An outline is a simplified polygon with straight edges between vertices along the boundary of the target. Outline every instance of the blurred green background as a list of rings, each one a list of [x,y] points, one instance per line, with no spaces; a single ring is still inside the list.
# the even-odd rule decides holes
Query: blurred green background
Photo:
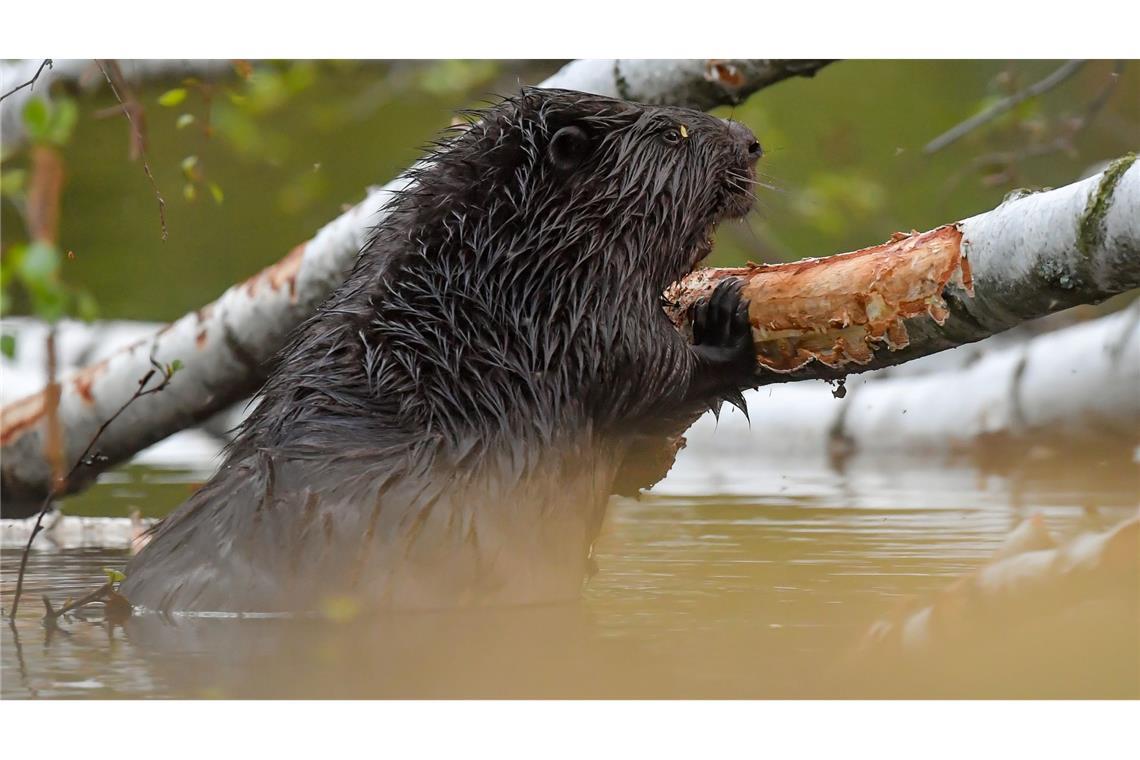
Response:
[[[66,169],[59,242],[62,279],[92,293],[100,317],[168,321],[213,299],[228,286],[276,260],[363,196],[365,188],[392,179],[450,119],[453,111],[540,81],[563,65],[561,61],[239,62],[232,72],[211,82],[147,82],[134,93],[145,110],[149,163],[167,205],[168,240],[162,241],[155,198],[140,161],[129,160],[129,128],[106,86],[69,93],[78,107],[73,132],[61,147]],[[723,225],[711,263],[720,265],[825,255],[881,242],[896,230],[924,229],[990,209],[1012,188],[1066,185],[1102,162],[1136,149],[1140,130],[1140,65],[1093,60],[1066,82],[930,157],[921,153],[925,143],[992,102],[1051,73],[1058,61],[841,61],[824,68],[814,79],[793,79],[759,92],[742,105],[717,112],[752,126],[765,148],[759,209],[746,221]],[[3,162],[2,246],[5,257],[20,249],[28,236],[20,210],[28,153],[25,147]],[[3,303],[8,313],[27,313],[32,307],[26,293],[7,286]]]

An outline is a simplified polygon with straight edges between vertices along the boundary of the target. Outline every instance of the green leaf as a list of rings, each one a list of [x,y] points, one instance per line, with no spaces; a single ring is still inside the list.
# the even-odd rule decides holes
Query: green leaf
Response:
[[[0,286],[7,287],[15,278],[19,277],[23,264],[23,259],[26,254],[27,246],[23,243],[14,243],[0,258]]]
[[[23,111],[23,121],[29,136],[33,141],[39,141],[44,139],[46,135],[50,118],[49,107],[44,99],[37,97],[29,100],[26,104]]]
[[[126,575],[117,569],[105,567],[101,569],[110,582],[115,583],[119,583],[126,579]]]
[[[195,116],[190,113],[183,113],[178,118],[176,122],[176,129],[183,129],[195,122]]]
[[[20,268],[19,275],[28,286],[34,283],[45,283],[53,279],[57,275],[61,260],[60,250],[55,246],[41,241],[36,241],[28,245],[19,263]]]
[[[69,142],[78,118],[78,108],[75,100],[61,96],[54,101],[45,139],[61,147]]]
[[[199,183],[202,179],[202,174],[198,166],[199,160],[196,155],[191,155],[185,157],[180,163],[181,170],[186,181],[192,183]]]
[[[460,93],[492,78],[498,72],[498,64],[488,60],[466,60],[448,59],[427,64],[419,73],[420,86],[434,94],[443,94]]]
[[[60,250],[52,244],[40,241],[36,241],[27,246],[19,258],[17,276],[22,283],[30,298],[33,312],[42,319],[53,322],[65,315],[72,301],[71,292],[58,276],[62,258]]]
[[[14,358],[16,345],[15,336],[10,334],[0,334],[0,354],[10,359]]]
[[[224,195],[222,190],[218,184],[214,182],[210,182],[208,185],[215,203],[220,205],[224,200]]]
[[[294,93],[304,90],[311,86],[316,81],[316,68],[314,62],[310,60],[299,60],[292,63],[286,70],[284,74],[284,82],[288,90]]]
[[[0,195],[13,199],[19,199],[23,197],[27,178],[27,171],[22,169],[7,169],[0,173]]]
[[[275,109],[284,104],[288,99],[289,94],[282,75],[273,69],[259,69],[254,71],[246,82],[246,90],[248,94],[247,106],[255,113],[265,113]]]
[[[56,322],[65,315],[68,303],[68,294],[58,282],[29,282],[26,286],[28,292],[31,297],[33,311],[38,318],[49,322]]]
[[[87,290],[79,289],[74,292],[76,314],[82,320],[89,323],[97,319],[99,311],[97,302],[93,295]]]
[[[158,97],[157,102],[164,107],[172,107],[180,104],[186,99],[188,92],[185,88],[176,88],[167,91]]]
[[[170,374],[172,375],[185,367],[183,363],[180,359],[175,359],[170,365]]]

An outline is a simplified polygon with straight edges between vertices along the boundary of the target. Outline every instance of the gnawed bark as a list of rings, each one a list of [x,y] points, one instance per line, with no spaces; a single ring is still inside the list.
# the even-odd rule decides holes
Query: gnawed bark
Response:
[[[851,253],[768,266],[699,270],[666,291],[667,311],[678,329],[689,332],[688,313],[693,303],[710,295],[720,281],[731,276],[743,279],[742,295],[749,300],[755,350],[762,372],[789,374],[803,380],[810,366],[817,363],[828,369],[873,366],[879,345],[892,354],[910,345],[907,321],[926,317],[943,326],[950,311],[942,295],[951,285],[970,297],[974,294],[969,264],[961,250],[961,232],[951,224],[923,234],[897,234],[890,242]]]
[[[371,190],[363,201],[320,230],[313,239],[296,247],[285,258],[223,294],[218,300],[181,318],[152,336],[80,371],[64,381],[59,415],[65,430],[65,460],[81,452],[98,426],[127,399],[154,359],[165,365],[179,359],[184,365],[175,382],[161,394],[137,401],[99,441],[99,451],[106,459],[87,468],[67,486],[70,493],[84,488],[102,471],[166,436],[207,418],[253,392],[264,379],[265,363],[274,355],[294,326],[306,317],[342,281],[391,195],[403,188],[408,180],[400,177],[384,187]],[[813,68],[798,69],[793,62],[723,62],[658,60],[629,62],[638,86],[634,96],[647,101],[706,107],[733,102],[744,94]],[[0,413],[2,456],[0,482],[6,514],[17,513],[19,505],[38,503],[47,492],[47,469],[39,452],[43,425],[43,395],[37,394],[4,406]],[[542,85],[598,91],[617,84],[609,62],[609,85],[595,64],[568,66]],[[709,82],[719,76],[732,86]]]

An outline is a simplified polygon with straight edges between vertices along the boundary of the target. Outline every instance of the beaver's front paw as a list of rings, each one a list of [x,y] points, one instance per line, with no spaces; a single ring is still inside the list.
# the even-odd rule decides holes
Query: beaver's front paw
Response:
[[[709,299],[702,299],[694,304],[692,317],[694,342],[693,349],[698,358],[698,365],[690,391],[691,397],[697,397],[717,414],[722,401],[727,401],[747,414],[745,402],[740,392],[742,388],[753,387],[756,381],[757,362],[748,315],[748,301],[741,296],[742,281],[736,277],[720,282]]]
[[[748,314],[749,302],[740,295],[743,283],[739,278],[731,278],[723,281],[716,287],[711,297],[697,301],[693,307],[693,321],[694,351],[698,354],[705,369],[747,385],[753,381],[757,363]]]

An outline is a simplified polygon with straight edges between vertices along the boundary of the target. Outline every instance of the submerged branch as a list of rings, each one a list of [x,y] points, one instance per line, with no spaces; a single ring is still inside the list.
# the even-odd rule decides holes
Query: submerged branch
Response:
[[[1052,537],[1039,514],[1024,521],[995,553],[990,563],[962,578],[925,603],[917,602],[872,626],[861,644],[862,653],[879,654],[890,650],[912,654],[937,654],[950,645],[975,647],[1006,632],[1011,625],[1022,625],[1103,598],[1119,600],[1135,609],[1140,549],[1140,516],[1134,517],[1103,533],[1085,534],[1061,545]]]

